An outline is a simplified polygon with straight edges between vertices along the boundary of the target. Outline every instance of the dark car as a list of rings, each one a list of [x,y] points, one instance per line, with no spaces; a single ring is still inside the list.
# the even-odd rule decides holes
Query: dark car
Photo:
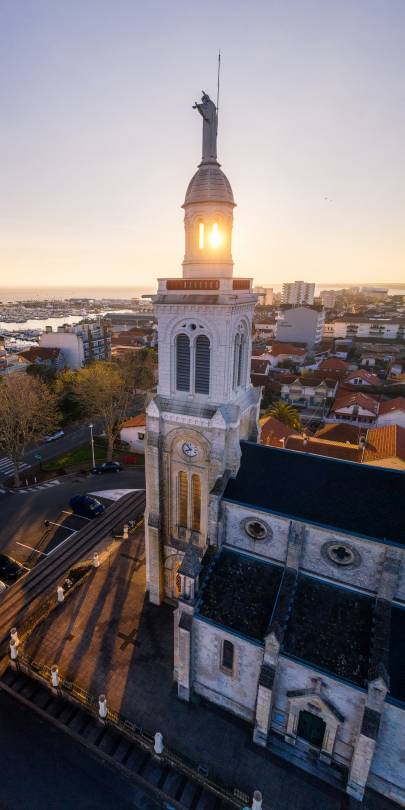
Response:
[[[97,499],[88,495],[77,495],[72,497],[69,504],[75,514],[91,519],[100,515],[105,511],[106,507]]]
[[[6,581],[14,581],[20,577],[24,573],[24,569],[22,565],[12,558],[0,553],[0,577]]]
[[[100,474],[116,472],[117,473],[122,470],[122,466],[119,462],[115,461],[107,461],[93,468],[92,472],[95,474]]]

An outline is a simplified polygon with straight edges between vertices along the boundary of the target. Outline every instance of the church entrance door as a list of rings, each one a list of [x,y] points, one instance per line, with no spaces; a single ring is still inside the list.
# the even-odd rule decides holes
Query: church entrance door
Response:
[[[297,736],[305,740],[312,745],[321,749],[325,733],[326,727],[325,722],[318,716],[307,711],[304,710],[299,713],[299,719],[297,731]]]

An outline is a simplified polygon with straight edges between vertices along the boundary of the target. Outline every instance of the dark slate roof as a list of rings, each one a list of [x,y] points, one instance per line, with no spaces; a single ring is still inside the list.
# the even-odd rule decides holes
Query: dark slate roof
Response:
[[[245,442],[241,442],[242,455],[240,468],[236,477],[229,480],[224,495],[224,499],[336,529],[398,544],[405,545],[404,519],[405,489],[405,472],[380,468]]]
[[[362,687],[366,685],[372,636],[373,612],[373,598],[325,583],[306,575],[299,575],[292,612],[288,621],[284,639],[283,652],[289,654]]]
[[[198,610],[199,615],[246,636],[260,641],[264,639],[276,599],[282,575],[282,569],[270,563],[247,556],[224,548],[213,564],[201,589]]]
[[[405,609],[395,605],[392,607],[391,622],[390,647],[389,662],[390,688],[390,695],[395,699],[405,703]]]

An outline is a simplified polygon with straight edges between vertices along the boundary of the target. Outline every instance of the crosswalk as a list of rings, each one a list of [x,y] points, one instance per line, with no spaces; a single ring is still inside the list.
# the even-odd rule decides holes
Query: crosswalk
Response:
[[[27,487],[23,487],[16,489],[7,489],[0,485],[0,495],[4,495],[9,494],[13,495],[30,493],[30,492],[48,489],[49,488],[60,485],[62,483],[58,479],[54,479],[54,480],[42,483],[43,484],[35,484]]]
[[[14,467],[11,460],[7,457],[0,457],[0,478],[9,476],[14,474]],[[19,470],[20,472],[29,468],[30,466],[29,464],[21,463],[19,466]]]

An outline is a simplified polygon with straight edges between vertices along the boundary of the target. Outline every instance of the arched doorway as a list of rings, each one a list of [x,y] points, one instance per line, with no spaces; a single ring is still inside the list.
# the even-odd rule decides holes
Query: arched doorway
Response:
[[[299,719],[297,731],[297,736],[305,740],[312,745],[321,749],[323,742],[326,728],[326,724],[322,718],[303,709],[299,714]]]

